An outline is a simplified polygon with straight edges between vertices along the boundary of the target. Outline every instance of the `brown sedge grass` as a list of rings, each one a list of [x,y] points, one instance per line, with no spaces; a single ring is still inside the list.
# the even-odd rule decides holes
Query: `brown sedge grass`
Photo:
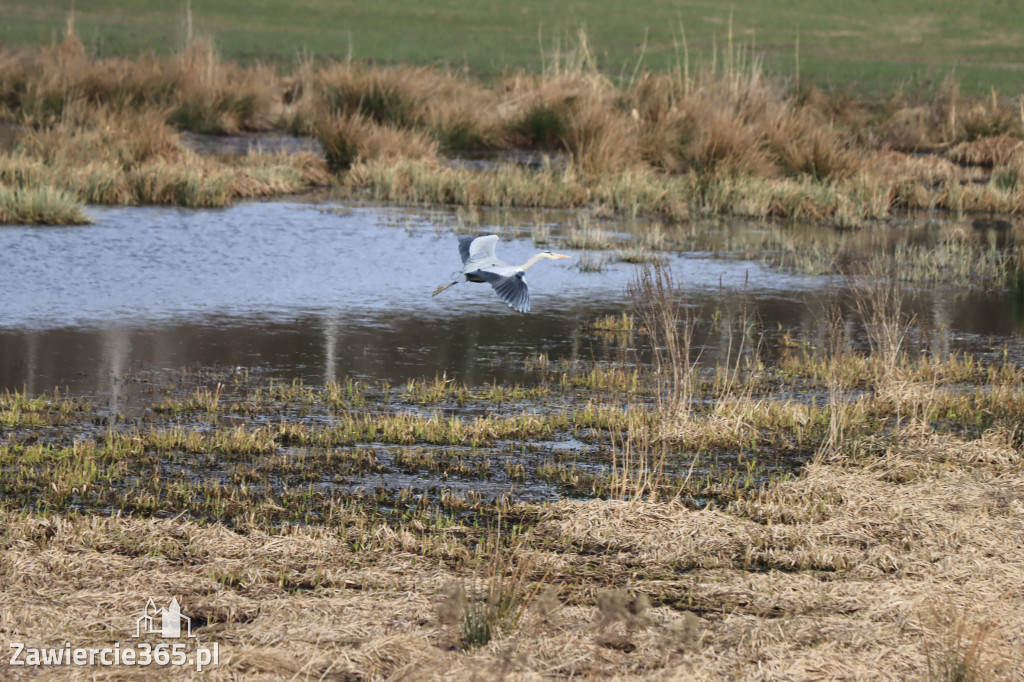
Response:
[[[242,67],[221,59],[209,43],[191,39],[179,55],[131,59],[97,59],[84,50],[71,25],[63,43],[9,56],[2,64],[15,117],[37,129],[74,125],[84,108],[119,109],[126,120],[152,113],[182,129],[225,133],[285,126],[307,134],[319,129],[331,165],[345,187],[388,201],[531,207],[595,207],[629,215],[646,214],[675,220],[694,215],[739,215],[760,218],[813,219],[854,227],[881,220],[902,209],[961,212],[1020,212],[1022,187],[1011,143],[983,146],[983,140],[1008,140],[1021,133],[1019,116],[995,95],[980,102],[965,99],[951,82],[929,106],[894,98],[881,114],[862,103],[833,100],[812,89],[792,93],[765,75],[747,47],[728,41],[712,64],[660,74],[637,72],[622,86],[598,73],[586,35],[539,74],[512,74],[490,85],[428,67],[374,66],[348,60],[325,65],[300,57],[292,74],[281,74],[262,66]],[[93,166],[86,182],[70,170],[48,178],[36,171],[32,182],[78,193],[85,201],[175,203],[198,206],[222,205],[236,197],[300,191],[323,180],[322,168],[312,178],[302,170],[282,168],[277,177],[218,168],[187,155],[153,167],[126,184],[112,168]],[[434,161],[439,151],[526,148],[566,152],[568,171],[452,173]],[[958,145],[949,155],[958,162],[994,165],[991,183],[975,184],[964,167],[952,164],[936,172],[937,163],[894,150]],[[128,140],[147,139],[125,128]],[[408,157],[430,161],[413,168]],[[199,173],[184,167],[207,166]]]

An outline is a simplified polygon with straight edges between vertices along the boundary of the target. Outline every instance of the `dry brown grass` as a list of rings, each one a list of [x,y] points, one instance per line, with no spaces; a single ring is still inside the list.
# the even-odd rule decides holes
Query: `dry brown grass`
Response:
[[[198,132],[232,134],[247,130],[266,130],[275,127],[279,122],[270,117],[275,104],[280,98],[277,91],[280,87],[279,79],[273,69],[264,65],[242,68],[233,63],[220,60],[212,43],[194,39],[170,65],[169,77],[176,87],[174,107],[169,119],[181,128]]]
[[[167,120],[189,130],[214,133],[233,133],[245,130],[264,130],[275,124],[270,115],[279,97],[276,91],[279,80],[272,70],[263,66],[244,68],[221,59],[212,45],[201,40],[191,41],[180,54],[163,58],[144,56],[134,60],[119,58],[95,59],[85,51],[71,27],[62,43],[25,53],[7,52],[0,61],[3,76],[0,100],[21,120],[34,126],[46,126],[66,119],[68,108],[100,106],[165,110]]]
[[[301,57],[290,74],[260,66],[244,67],[222,60],[210,44],[192,39],[178,55],[131,60],[94,58],[70,30],[62,43],[33,51],[0,53],[0,114],[45,135],[55,128],[80,128],[90,136],[88,111],[106,111],[125,120],[120,130],[130,145],[146,145],[144,131],[154,129],[158,146],[168,134],[162,124],[192,131],[222,133],[280,128],[322,139],[332,171],[351,187],[370,187],[370,195],[391,201],[569,207],[588,206],[604,212],[647,213],[675,220],[701,214],[820,220],[851,227],[885,219],[900,210],[1016,213],[1024,211],[1020,143],[1024,130],[1018,107],[998,98],[965,99],[951,80],[932,101],[920,102],[898,95],[881,102],[857,101],[803,86],[795,91],[767,77],[743,48],[727,47],[718,63],[661,74],[635,72],[626,85],[616,85],[597,70],[586,36],[540,74],[510,74],[490,85],[432,67],[367,65],[349,60],[321,65]],[[485,191],[465,186],[487,184],[468,173],[408,181],[390,176],[408,172],[408,160],[495,149],[566,153],[569,168],[547,167]],[[97,191],[101,201],[125,201],[125,189],[110,185]],[[231,196],[230,188],[192,205],[216,205],[213,197]],[[105,173],[94,167],[82,171],[95,181]],[[439,163],[426,166],[439,174]]]
[[[392,529],[358,521],[330,532],[311,527],[269,534],[170,520],[6,514],[0,539],[0,601],[3,639],[38,646],[127,646],[133,641],[134,619],[148,598],[180,597],[203,643],[219,642],[221,663],[203,673],[208,679],[387,679],[604,677],[646,679],[943,679],[936,670],[966,670],[977,679],[1021,679],[1024,648],[1019,636],[1024,559],[1019,539],[1024,503],[1024,470],[1020,453],[1001,431],[974,442],[907,428],[892,442],[854,455],[833,453],[807,468],[803,476],[718,509],[695,510],[676,503],[566,501],[547,506],[515,552],[528,567],[529,600],[516,626],[479,648],[454,650],[438,609],[454,585],[474,576],[464,527],[450,527],[442,550],[413,528]],[[17,669],[4,658],[0,665],[5,677],[146,679],[180,677],[175,669]]]
[[[961,617],[972,637],[985,635],[973,657],[979,679],[1020,679],[1024,650],[1018,636],[1024,554],[1017,541],[1024,489],[1020,455],[998,433],[979,443],[908,433],[903,440],[855,464],[838,456],[810,466],[799,480],[775,486],[757,498],[737,502],[724,509],[695,511],[669,505],[627,505],[610,509],[591,503],[563,503],[550,511],[549,521],[539,529],[561,539],[614,554],[624,563],[639,562],[648,572],[661,565],[687,570],[684,578],[652,578],[630,582],[635,589],[659,595],[651,600],[698,612],[702,617],[701,651],[686,668],[695,678],[792,679],[923,679],[931,657],[949,655],[949,622]],[[934,622],[935,610],[948,616],[945,622]]]
[[[581,173],[599,175],[621,172],[629,169],[637,163],[635,136],[636,122],[625,112],[595,96],[591,96],[575,103],[567,119],[565,132],[562,139],[574,165]]]
[[[179,133],[165,121],[166,111],[155,109],[137,111],[79,104],[65,109],[65,122],[24,133],[14,153],[0,155],[0,178],[5,184],[20,188],[49,187],[71,194],[86,203],[113,204],[167,204],[197,207],[221,207],[236,199],[295,193],[330,182],[324,161],[309,154],[271,155],[258,153],[235,159],[222,159],[203,156],[183,146]]]
[[[499,145],[501,133],[495,92],[469,80],[433,68],[404,66],[374,67],[349,61],[329,65],[315,72],[309,65],[302,67],[306,73],[302,80],[309,85],[295,99],[296,108],[315,121],[327,114],[344,117],[359,116],[379,125],[425,135],[446,150],[488,149]],[[303,122],[299,120],[292,124],[294,128],[303,129]]]
[[[367,116],[358,112],[344,115],[326,114],[317,127],[317,136],[323,147],[329,168],[336,172],[350,168],[353,163],[378,161],[391,162],[402,159],[437,161],[438,144],[425,133],[410,129],[397,127],[388,123],[377,123]]]
[[[1000,135],[992,137],[985,137],[957,144],[947,152],[947,157],[957,163],[967,165],[993,166],[1004,163],[1024,149],[1024,141],[1004,135]]]

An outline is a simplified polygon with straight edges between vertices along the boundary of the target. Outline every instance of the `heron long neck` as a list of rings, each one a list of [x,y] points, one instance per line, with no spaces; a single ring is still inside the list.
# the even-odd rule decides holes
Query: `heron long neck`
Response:
[[[537,262],[542,259],[546,257],[545,253],[541,252],[536,254],[530,258],[527,262],[520,266],[519,265],[519,269],[524,271],[529,268]]]

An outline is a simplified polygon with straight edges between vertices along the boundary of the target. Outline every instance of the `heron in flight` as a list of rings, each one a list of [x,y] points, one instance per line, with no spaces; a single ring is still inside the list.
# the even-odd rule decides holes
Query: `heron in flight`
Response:
[[[497,235],[478,236],[459,236],[459,252],[463,262],[461,273],[466,281],[491,284],[498,296],[517,312],[528,312],[530,308],[529,290],[524,278],[525,271],[537,262],[544,259],[562,259],[570,256],[549,251],[538,252],[522,265],[511,265],[495,257],[495,247],[498,240]],[[457,280],[437,288],[431,295],[435,296],[461,281]]]

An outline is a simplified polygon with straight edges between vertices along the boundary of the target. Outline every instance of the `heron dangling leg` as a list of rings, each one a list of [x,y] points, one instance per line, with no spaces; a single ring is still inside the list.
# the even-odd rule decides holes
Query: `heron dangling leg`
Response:
[[[435,296],[454,285],[458,283],[458,279],[446,285],[439,286],[432,294],[432,296]]]

